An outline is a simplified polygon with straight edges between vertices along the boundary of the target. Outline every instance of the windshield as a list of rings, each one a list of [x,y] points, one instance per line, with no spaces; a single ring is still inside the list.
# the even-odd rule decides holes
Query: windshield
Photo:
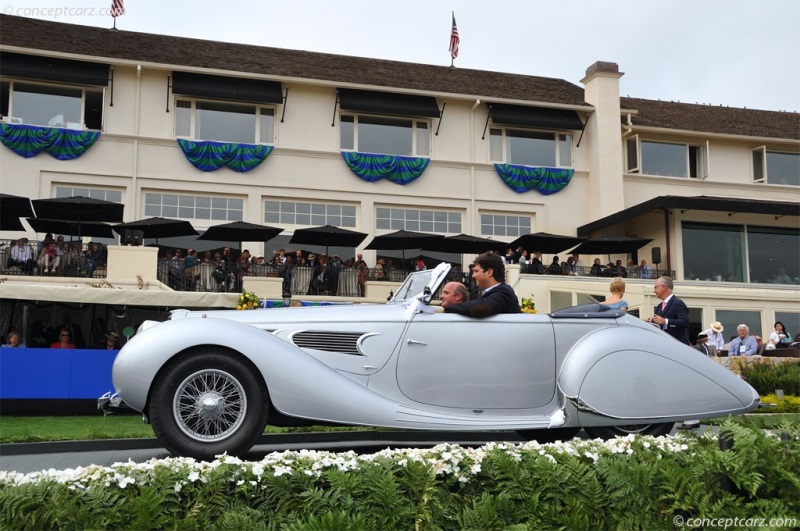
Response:
[[[417,297],[423,294],[426,286],[430,287],[431,293],[435,293],[442,281],[450,270],[451,266],[445,263],[441,263],[436,268],[412,273],[408,275],[403,283],[397,290],[390,303],[400,303]]]

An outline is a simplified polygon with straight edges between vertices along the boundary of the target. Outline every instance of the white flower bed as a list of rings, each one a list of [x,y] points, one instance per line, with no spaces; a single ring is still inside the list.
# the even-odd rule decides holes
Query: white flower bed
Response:
[[[560,455],[582,456],[595,463],[605,455],[620,454],[632,455],[636,451],[646,451],[659,460],[663,454],[688,451],[692,440],[680,434],[676,436],[657,437],[630,435],[606,441],[574,439],[570,441],[542,444],[532,441],[524,444],[490,443],[478,448],[467,448],[452,444],[442,444],[426,449],[388,449],[369,455],[359,455],[352,451],[337,453],[310,450],[275,452],[254,463],[223,454],[210,463],[188,458],[153,459],[144,463],[116,463],[109,467],[95,465],[64,470],[51,469],[32,473],[0,472],[0,486],[22,485],[29,483],[54,482],[67,485],[72,489],[85,489],[91,486],[117,487],[123,489],[132,484],[146,484],[157,471],[168,471],[181,478],[173,487],[177,493],[186,485],[199,481],[205,483],[208,474],[223,465],[236,465],[225,467],[231,472],[228,481],[241,485],[247,482],[255,487],[263,477],[302,474],[319,477],[325,469],[336,468],[344,472],[358,469],[361,464],[380,459],[386,459],[405,467],[409,461],[428,463],[438,475],[451,475],[464,484],[481,471],[481,464],[489,452],[503,451],[519,462],[525,453],[536,453],[558,464]],[[704,436],[716,438],[712,433]]]

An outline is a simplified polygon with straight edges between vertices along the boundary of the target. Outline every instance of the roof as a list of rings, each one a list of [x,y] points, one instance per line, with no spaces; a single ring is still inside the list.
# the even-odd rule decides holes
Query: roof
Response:
[[[280,78],[299,78],[340,83],[439,93],[448,93],[486,98],[517,100],[565,105],[587,106],[582,87],[560,79],[384,60],[196,39],[101,28],[5,15],[0,15],[0,45],[49,52],[59,52],[96,58],[105,61],[116,59],[258,74]]]
[[[777,216],[800,216],[800,203],[794,202],[766,201],[750,199],[730,198],[707,196],[660,196],[579,227],[577,231],[577,236],[588,236],[594,232],[626,221],[643,214],[658,210],[666,210],[678,208],[684,210],[695,210],[737,213],[766,214]]]
[[[179,66],[268,76],[274,79],[296,78],[364,87],[384,87],[395,90],[466,96],[487,100],[514,101],[588,107],[582,87],[561,79],[312,52],[117,30],[5,15],[0,15],[0,46],[45,52],[59,52],[107,62],[118,60],[150,63],[170,68]],[[796,113],[702,105],[633,98],[621,98],[621,109],[637,110],[631,119],[636,126],[782,139],[800,139],[800,114]]]
[[[638,126],[760,137],[790,139],[800,139],[800,113],[792,112],[785,112],[672,102],[623,97],[620,102],[622,109],[636,110],[637,114],[630,116],[634,126]]]

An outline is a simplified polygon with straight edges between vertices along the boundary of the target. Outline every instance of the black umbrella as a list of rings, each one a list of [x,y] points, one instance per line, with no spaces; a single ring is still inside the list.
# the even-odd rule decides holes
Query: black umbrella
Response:
[[[49,233],[74,236],[87,236],[109,238],[114,238],[111,225],[100,222],[83,222],[64,220],[45,219],[37,218],[28,218],[26,219],[36,233]]]
[[[425,250],[432,251],[454,253],[480,253],[488,251],[499,251],[508,247],[508,243],[501,241],[480,237],[463,234],[441,238],[436,240],[427,246],[423,247]]]
[[[115,225],[112,230],[123,236],[127,230],[142,231],[142,238],[154,238],[158,244],[158,238],[163,238],[198,235],[198,233],[188,221],[171,219],[159,217],[154,217]]]
[[[123,216],[124,204],[80,196],[32,200],[33,205],[37,218],[51,220],[73,221],[77,222],[77,230],[76,235],[80,238],[83,234],[81,228],[84,222],[122,222]]]
[[[615,254],[632,253],[647,244],[653,241],[652,239],[621,236],[604,236],[606,237],[587,239],[571,252],[579,254]]]
[[[236,221],[220,225],[213,226],[206,230],[204,234],[198,237],[198,240],[228,241],[239,242],[240,248],[243,241],[265,242],[270,240],[282,232],[282,228],[268,226],[255,224],[242,221]]]
[[[366,249],[375,250],[393,250],[420,249],[424,247],[428,247],[445,238],[441,235],[418,232],[400,230],[392,233],[376,236],[366,247]]]
[[[403,264],[405,268],[405,249],[420,249],[424,247],[429,248],[437,242],[445,238],[441,235],[418,232],[400,230],[392,233],[377,236],[364,248],[374,250],[402,250]]]
[[[19,219],[21,217],[33,217],[34,213],[29,198],[0,193],[0,230],[17,231],[22,231],[26,230]]]
[[[512,249],[516,249],[520,246],[531,252],[540,252],[548,254],[553,253],[557,253],[571,248],[585,240],[585,238],[553,234],[542,232],[538,232],[520,236],[509,244]]]
[[[356,247],[367,237],[366,233],[359,232],[328,225],[318,227],[313,227],[295,230],[293,235],[290,240],[290,243],[325,246],[327,255],[329,246],[340,247]]]

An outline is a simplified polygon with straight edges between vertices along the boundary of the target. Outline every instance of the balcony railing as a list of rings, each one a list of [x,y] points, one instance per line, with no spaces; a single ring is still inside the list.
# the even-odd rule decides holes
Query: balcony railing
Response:
[[[30,241],[25,246],[26,252],[20,254],[11,250],[17,246],[16,240],[0,241],[0,270],[4,275],[23,276],[91,277],[96,278],[106,278],[106,264],[104,260],[90,260],[88,251],[82,243],[78,241],[57,243],[57,252],[54,258],[46,257],[42,251],[45,241]],[[14,260],[22,256],[30,257],[23,260]]]

